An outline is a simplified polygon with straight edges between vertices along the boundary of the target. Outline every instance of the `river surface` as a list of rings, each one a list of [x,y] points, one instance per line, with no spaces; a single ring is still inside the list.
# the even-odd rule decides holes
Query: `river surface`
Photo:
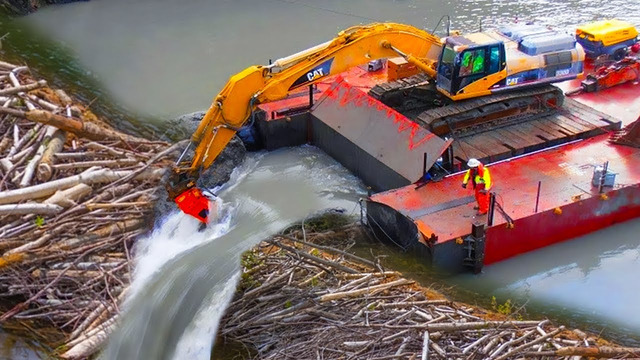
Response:
[[[397,0],[196,0],[182,1],[158,0],[96,0],[47,8],[14,22],[2,22],[12,33],[4,46],[49,77],[55,85],[71,88],[89,102],[93,100],[98,111],[119,120],[118,127],[138,132],[164,134],[172,132],[166,121],[176,115],[206,108],[229,76],[251,64],[268,62],[332,38],[338,31],[352,25],[377,21],[394,21],[432,30],[440,17],[449,13],[453,29],[472,31],[515,20],[536,22],[571,29],[573,24],[614,16],[640,25],[640,1],[606,0],[477,0],[473,1]],[[131,299],[121,327],[112,338],[104,358],[197,358],[206,360],[217,321],[236,281],[240,253],[271,233],[324,207],[342,207],[351,212],[364,189],[359,181],[325,155],[310,147],[254,155],[235,173],[236,183],[222,191],[222,223],[199,234],[194,221],[174,212],[157,224],[154,234],[142,241]],[[508,298],[527,305],[532,313],[545,315],[635,344],[640,336],[640,307],[636,306],[640,291],[636,274],[640,273],[639,221],[634,221],[573,241],[538,251],[486,268],[481,276],[446,277],[426,273],[416,261],[405,269],[426,282],[456,284],[454,293],[467,300],[485,305],[493,294],[502,302]],[[39,31],[47,40],[37,40],[30,34]]]

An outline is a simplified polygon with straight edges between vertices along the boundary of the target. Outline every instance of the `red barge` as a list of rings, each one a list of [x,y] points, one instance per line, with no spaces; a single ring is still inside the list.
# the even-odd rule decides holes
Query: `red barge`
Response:
[[[476,271],[487,265],[610,226],[640,216],[640,148],[613,143],[612,137],[640,122],[640,86],[636,81],[591,93],[567,97],[557,112],[522,123],[500,127],[487,132],[455,138],[440,138],[370,95],[371,89],[387,80],[386,68],[371,72],[365,67],[358,67],[322,82],[282,100],[261,105],[255,126],[259,138],[267,149],[310,143],[318,146],[358,176],[377,193],[361,201],[366,222],[379,240],[393,243],[408,251],[416,252],[436,266],[455,271],[467,268]],[[471,157],[479,159],[491,169],[494,184],[491,210],[487,216],[476,216],[472,192],[461,187],[464,163]],[[450,168],[459,169],[423,186],[416,184],[432,164],[443,159],[427,159],[427,153],[442,153]],[[558,84],[565,91],[580,87],[580,79]],[[626,137],[640,143],[640,125]],[[596,168],[602,176],[593,181]]]

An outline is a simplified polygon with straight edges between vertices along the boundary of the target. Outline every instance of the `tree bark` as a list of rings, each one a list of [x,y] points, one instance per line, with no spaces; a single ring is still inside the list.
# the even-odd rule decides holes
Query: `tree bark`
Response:
[[[29,185],[33,177],[35,171],[41,160],[45,150],[47,146],[46,145],[57,130],[54,126],[47,126],[45,131],[45,135],[40,144],[37,151],[35,156],[30,160],[25,169],[23,177],[19,185],[21,187],[25,187]]]
[[[566,347],[559,349],[555,352],[555,355],[560,356],[579,356],[595,358],[611,358],[623,356],[630,357],[640,357],[640,348],[633,348],[623,347],[619,348],[602,346],[604,347]]]
[[[40,215],[53,215],[59,213],[64,209],[60,206],[55,204],[27,203],[25,204],[10,204],[0,205],[0,216],[17,215],[25,215],[29,214]]]
[[[5,204],[17,201],[36,199],[51,195],[59,190],[68,188],[76,185],[80,183],[91,184],[112,182],[125,177],[133,173],[133,171],[117,171],[105,169],[95,169],[91,168],[80,174],[25,188],[6,191],[0,193],[0,204]],[[140,173],[135,179],[159,179],[164,173],[166,169],[154,169]]]
[[[79,137],[91,140],[98,140],[103,141],[108,140],[119,141],[123,141],[127,143],[148,143],[148,140],[121,133],[111,129],[104,128],[96,124],[89,122],[83,122],[82,120],[74,118],[69,118],[46,111],[40,110],[33,110],[25,113],[25,117],[29,120],[45,124],[54,126],[58,128],[72,133]]]
[[[47,146],[45,150],[38,166],[37,172],[36,176],[39,181],[43,182],[47,181],[51,179],[53,175],[53,165],[55,161],[55,155],[63,150],[64,143],[66,142],[67,135],[65,131],[58,130],[52,137]]]
[[[409,284],[414,283],[414,281],[405,279],[400,279],[387,283],[378,285],[356,290],[343,292],[338,292],[321,296],[319,300],[320,302],[324,302],[333,300],[337,300],[346,297],[353,297],[362,295],[368,293],[372,293],[376,292],[395,286],[405,285]]]
[[[0,90],[0,96],[17,94],[17,93],[29,91],[42,87],[46,86],[47,85],[46,81],[42,80],[37,81],[37,82],[20,86],[16,87],[12,87]]]
[[[58,191],[53,195],[44,201],[45,204],[55,204],[62,207],[66,208],[70,207],[74,205],[84,197],[92,192],[92,188],[90,186],[83,183],[81,183],[65,190]]]
[[[116,325],[115,318],[118,316],[113,316],[115,317],[105,322],[101,327],[101,329],[89,335],[83,340],[74,345],[67,351],[61,355],[62,358],[67,359],[77,359],[86,358],[97,351],[107,338],[110,333],[115,329]]]

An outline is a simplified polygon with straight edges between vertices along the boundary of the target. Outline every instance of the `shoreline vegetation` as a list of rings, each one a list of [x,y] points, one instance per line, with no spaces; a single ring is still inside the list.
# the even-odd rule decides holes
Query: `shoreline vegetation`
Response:
[[[400,273],[386,269],[377,261],[365,259],[347,251],[358,240],[366,236],[366,229],[358,224],[313,227],[328,223],[326,215],[306,223],[306,227],[298,225],[261,243],[243,255],[241,279],[235,296],[222,319],[218,335],[218,343],[211,358],[258,359],[406,359],[542,359],[621,358],[640,357],[640,348],[620,347],[594,335],[556,325],[545,319],[537,320],[522,319],[518,309],[498,305],[498,313],[451,300],[434,290],[420,286]]]
[[[99,119],[87,108],[77,103],[63,91],[49,88],[44,80],[33,79],[28,67],[0,62],[0,291],[1,302],[0,326],[33,338],[54,349],[54,355],[69,359],[86,358],[98,349],[116,323],[119,311],[131,280],[132,250],[135,240],[150,230],[156,201],[161,193],[162,178],[181,144],[152,141],[118,132]]]

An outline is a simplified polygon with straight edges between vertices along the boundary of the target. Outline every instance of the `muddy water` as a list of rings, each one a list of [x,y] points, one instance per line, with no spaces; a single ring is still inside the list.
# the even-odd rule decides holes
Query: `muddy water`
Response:
[[[45,351],[32,344],[31,344],[24,340],[15,336],[8,334],[0,330],[0,360],[33,360],[46,358]]]
[[[640,297],[640,285],[637,280],[640,264],[640,220],[633,220],[578,239],[553,246],[487,267],[480,276],[461,275],[452,281],[459,286],[485,295],[487,299],[494,295],[503,302],[510,298],[518,304],[527,304],[528,311],[560,318],[575,326],[583,326],[580,322],[586,322],[591,329],[597,332],[603,332],[605,336],[629,343],[640,344],[640,309],[637,302]]]
[[[275,59],[328,40],[341,30],[352,25],[377,21],[395,21],[433,29],[442,15],[452,15],[454,29],[472,31],[502,21],[533,20],[556,26],[565,26],[606,16],[616,16],[640,23],[640,15],[638,1],[618,0],[475,0],[471,1],[455,0],[248,0],[223,1],[194,0],[182,1],[160,0],[98,0],[48,8],[27,17],[25,23],[39,28],[71,49],[80,61],[105,87],[120,102],[132,109],[162,117],[177,115],[208,107],[212,98],[230,76],[251,64],[266,64],[270,58]]]
[[[48,64],[74,75],[63,79],[80,83],[79,90],[87,92],[86,79],[102,84],[104,91],[86,96],[88,100],[110,96],[129,111],[146,116],[141,120],[122,118],[123,122],[167,132],[164,121],[174,115],[206,108],[227,77],[253,63],[263,63],[330,39],[337,31],[354,24],[376,21],[396,21],[432,29],[442,15],[451,14],[454,29],[471,31],[512,20],[536,20],[540,23],[569,28],[575,23],[614,16],[640,24],[640,4],[636,1],[606,0],[476,0],[472,1],[400,0],[241,0],[233,1],[97,0],[44,9],[19,21],[17,27],[39,30],[73,55],[43,51],[41,46],[15,44],[13,48],[31,65]],[[228,216],[220,226],[198,234],[193,223],[177,214],[170,214],[147,241],[136,277],[135,293],[121,330],[114,337],[105,355],[110,358],[172,358],[189,353],[190,358],[205,358],[218,315],[230,292],[238,264],[238,253],[280,227],[322,207],[341,205],[352,208],[361,189],[359,182],[313,149],[289,150],[254,158],[240,174],[245,174],[235,187],[223,191]],[[490,267],[481,276],[455,278],[460,295],[479,303],[496,293],[501,298],[527,295],[538,313],[568,317],[593,328],[618,327],[635,333],[640,316],[636,304],[640,290],[629,275],[640,273],[637,221],[575,242],[565,244]],[[408,270],[422,269],[416,262]]]

